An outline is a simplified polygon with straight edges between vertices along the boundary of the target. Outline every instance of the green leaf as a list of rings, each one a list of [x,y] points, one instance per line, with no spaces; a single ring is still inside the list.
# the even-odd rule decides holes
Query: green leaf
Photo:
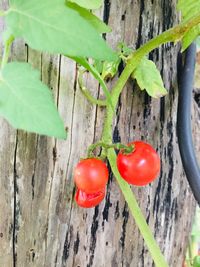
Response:
[[[120,42],[118,45],[118,48],[120,52],[118,53],[121,55],[125,57],[126,57],[132,54],[133,52],[133,50],[127,46],[124,42]]]
[[[184,22],[189,20],[199,14],[200,6],[200,1],[198,0],[179,0],[177,6],[177,8],[180,12],[181,10],[182,17]]]
[[[103,2],[103,0],[69,0],[67,1],[72,2],[78,4],[78,5],[83,7],[87,9],[96,9],[100,8]]]
[[[87,20],[87,22],[91,24],[96,30],[98,32],[101,34],[102,33],[106,33],[111,32],[111,28],[109,27],[102,21],[96,16],[86,9],[81,7],[76,4],[69,2],[68,3],[67,1],[66,6],[71,8],[78,12],[81,17],[83,17],[83,19]]]
[[[101,86],[103,91],[104,92],[106,96],[108,101],[113,108],[112,99],[110,93],[106,85],[106,84],[99,73],[95,68],[95,67],[90,64],[89,63],[85,58],[81,58],[73,57],[72,59],[74,60],[86,69],[97,79]]]
[[[58,113],[52,97],[51,91],[39,79],[40,73],[34,69],[27,63],[12,62],[6,65],[1,72],[0,81],[0,115],[7,119],[14,128],[22,129],[28,131],[59,138],[66,138],[66,134],[63,123]]]
[[[146,89],[147,93],[151,96],[155,98],[158,98],[163,96],[167,94],[167,91],[164,86],[163,83],[160,73],[157,68],[154,62],[150,60],[149,61],[146,57],[141,60],[141,61],[134,72],[133,71],[132,77],[137,80],[137,82],[141,90],[142,90]]]
[[[181,50],[182,52],[189,47],[189,46],[200,34],[200,25],[198,25],[194,27],[185,34],[182,40],[182,48]]]
[[[93,65],[95,69],[96,69],[99,74],[101,74],[103,69],[103,61],[98,60],[94,60]]]
[[[10,4],[10,8],[7,13],[6,20],[7,26],[15,33],[15,37],[23,37],[27,44],[34,49],[42,51],[46,51],[52,53],[58,53],[70,56],[87,57],[104,60],[114,60],[116,57],[115,53],[110,49],[94,28],[94,26],[81,16],[78,11],[66,5],[63,0],[12,0]]]
[[[200,256],[196,256],[193,260],[193,267],[200,267]]]
[[[118,68],[121,61],[120,57],[119,59],[118,57],[116,61],[109,62],[111,61],[104,61],[103,66],[102,73],[101,77],[102,75],[103,80],[110,78],[113,78],[116,74],[118,72]]]
[[[186,22],[199,14],[200,6],[200,1],[198,0],[179,0],[177,6],[177,8],[180,12],[181,10],[182,17],[182,21],[185,22]],[[200,25],[198,25],[194,27],[187,32],[186,33],[183,37],[182,42],[182,53],[200,34]]]

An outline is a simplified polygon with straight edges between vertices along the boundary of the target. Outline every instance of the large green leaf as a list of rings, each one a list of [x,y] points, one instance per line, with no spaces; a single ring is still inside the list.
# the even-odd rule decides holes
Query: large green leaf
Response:
[[[132,77],[137,80],[137,82],[141,90],[143,90],[145,89],[149,95],[155,98],[161,97],[167,94],[167,91],[164,86],[163,83],[160,73],[157,68],[154,62],[150,60],[149,61],[146,57],[141,60],[141,61],[134,72],[133,71]]]
[[[102,21],[96,16],[86,9],[74,3],[70,2],[67,1],[66,5],[71,8],[78,12],[80,16],[84,18],[88,22],[100,33],[106,33],[111,32],[111,28],[109,27]]]
[[[179,0],[177,6],[178,10],[180,10],[182,15],[182,21],[185,22],[186,22],[199,14],[200,6],[200,1],[198,0]],[[200,25],[198,25],[187,31],[182,40],[182,51],[184,51],[200,34]]]
[[[90,9],[97,9],[101,7],[103,0],[67,0],[69,1],[77,4],[85,8]]]
[[[28,131],[50,136],[54,136],[58,138],[66,138],[66,134],[63,123],[58,113],[52,97],[51,91],[39,79],[40,75],[38,71],[32,69],[32,67],[27,63],[12,62],[5,65],[1,73],[0,80],[0,115],[7,119],[14,128],[22,129]]]
[[[15,34],[15,37],[23,37],[30,47],[37,50],[63,54],[70,56],[81,56],[104,60],[112,60],[116,58],[115,54],[106,44],[99,34],[89,22],[81,16],[79,12],[65,4],[63,0],[12,0],[10,4],[10,9],[7,14],[6,18],[6,22],[9,28],[11,28]]]

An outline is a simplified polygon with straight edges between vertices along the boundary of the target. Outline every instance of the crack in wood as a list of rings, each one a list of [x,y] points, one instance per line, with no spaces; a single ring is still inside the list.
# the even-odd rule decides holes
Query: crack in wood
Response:
[[[17,180],[16,182],[17,176],[17,169],[16,165],[17,157],[16,159],[17,154],[18,140],[18,130],[16,133],[16,140],[14,154],[14,159],[13,180],[13,187],[14,185],[13,194],[13,235],[12,239],[13,253],[13,267],[16,267],[17,261],[16,246],[15,248],[16,241],[16,237],[17,223],[18,225],[17,218],[17,184]]]
[[[110,200],[110,191],[111,189],[109,185],[108,186],[105,202],[105,205],[102,213],[103,217],[102,227],[103,225],[104,227],[104,221],[107,221],[108,223],[109,212],[109,208],[112,207],[112,204]]]
[[[110,0],[104,0],[104,5],[103,16],[103,20],[107,25],[109,21],[110,12],[111,4]]]
[[[78,252],[80,241],[79,232],[77,231],[76,239],[74,243],[74,247],[73,249],[75,256]]]
[[[96,206],[94,212],[91,228],[91,233],[89,249],[90,256],[89,257],[89,264],[88,262],[87,267],[92,267],[93,264],[94,254],[96,247],[96,236],[99,224],[98,216],[99,214],[99,206]]]
[[[143,14],[145,6],[144,1],[145,0],[141,0],[140,3],[140,14],[138,27],[138,31],[136,45],[136,49],[137,49],[141,46],[143,42],[142,38],[143,34],[142,35],[143,18],[142,14]]]
[[[45,252],[45,261],[46,263],[47,251],[47,237],[49,225],[49,221],[50,207],[52,193],[53,185],[53,181],[55,174],[55,169],[57,157],[57,139],[54,140],[54,145],[52,153],[53,153],[53,164],[51,180],[50,191],[48,202],[48,212],[47,221],[46,234],[45,247],[46,245]],[[56,99],[56,103],[57,109],[59,106],[60,86],[61,65],[61,55],[59,55],[58,58],[58,72],[57,85],[57,89],[56,94],[57,92]],[[51,66],[50,64],[51,69],[48,72],[48,84],[50,84],[51,79],[50,75],[51,75],[53,63],[51,61]],[[57,256],[58,252],[57,252],[56,257],[57,259]],[[56,261],[57,263],[57,260]]]
[[[77,66],[76,64],[75,74],[74,87],[73,85],[74,91],[73,103],[72,108],[72,113],[71,128],[70,126],[71,130],[70,141],[69,149],[69,153],[67,165],[66,175],[68,175],[69,165],[71,157],[72,150],[72,146],[73,130],[72,132],[74,120],[75,106],[76,89],[77,81],[78,73]]]
[[[75,72],[74,89],[74,94],[72,110],[71,128],[70,144],[69,147],[69,154],[68,159],[66,172],[66,176],[68,175],[69,165],[71,157],[72,151],[72,144],[73,130],[72,132],[74,120],[75,106],[76,88],[77,84],[77,80],[78,74],[77,66],[76,64]],[[69,255],[69,252],[68,252],[70,245],[70,241],[68,242],[69,229],[71,229],[70,223],[71,221],[71,216],[73,200],[73,196],[75,192],[75,186],[72,195],[70,208],[68,224],[68,228],[66,233],[66,236],[63,249],[62,256],[62,264],[64,265]]]
[[[123,219],[122,230],[120,240],[120,242],[122,250],[122,265],[124,261],[124,254],[123,256],[125,247],[126,230],[126,229],[129,217],[129,210],[126,202],[125,201],[124,208],[122,214]]]
[[[197,89],[195,92],[194,90],[194,99],[197,104],[198,108],[200,108],[200,90],[198,93]]]
[[[73,227],[74,226],[70,225],[66,235],[66,237],[63,250],[62,258],[63,266],[67,260],[69,256],[69,251],[70,247],[71,237],[73,234]]]

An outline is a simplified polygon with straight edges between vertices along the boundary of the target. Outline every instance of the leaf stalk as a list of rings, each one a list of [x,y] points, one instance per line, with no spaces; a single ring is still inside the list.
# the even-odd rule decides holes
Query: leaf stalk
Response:
[[[11,35],[10,36],[5,43],[5,45],[2,59],[1,64],[1,69],[5,68],[4,67],[7,63],[9,58],[11,46],[13,41],[14,41],[14,37],[15,36]]]

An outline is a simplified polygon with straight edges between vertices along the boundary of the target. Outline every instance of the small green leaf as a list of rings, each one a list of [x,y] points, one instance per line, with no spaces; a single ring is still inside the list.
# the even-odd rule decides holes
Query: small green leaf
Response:
[[[200,34],[200,25],[198,25],[194,27],[185,34],[182,40],[182,48],[181,50],[182,52],[189,47],[189,46]]]
[[[163,83],[160,73],[157,68],[154,62],[150,60],[149,61],[146,57],[141,60],[141,61],[134,72],[133,71],[132,77],[137,80],[137,82],[141,90],[143,90],[145,89],[149,95],[155,98],[158,98],[163,96],[167,94],[167,91],[164,86]]]
[[[93,26],[96,30],[98,32],[101,34],[102,33],[106,33],[111,32],[111,28],[106,25],[106,24],[93,14],[89,11],[86,9],[81,7],[74,3],[68,2],[67,1],[66,5],[71,8],[78,12],[80,16]]]
[[[118,48],[120,52],[118,53],[121,55],[125,57],[126,57],[132,54],[133,52],[133,50],[127,46],[124,42],[120,42],[118,45]]]
[[[63,0],[20,0],[12,0],[10,3],[10,8],[6,16],[6,21],[7,25],[14,33],[16,37],[23,37],[25,41],[31,48],[42,51],[62,54],[70,56],[89,57],[96,59],[113,61],[116,57],[116,54],[108,46],[95,29],[91,22],[90,23],[80,15],[78,11],[66,5]]]
[[[58,113],[52,97],[51,91],[39,79],[40,75],[38,71],[32,69],[32,67],[27,63],[12,62],[6,65],[1,72],[0,81],[0,115],[7,119],[14,128],[22,129],[28,131],[64,139],[66,136],[66,132],[62,121]]]
[[[83,7],[87,9],[96,9],[100,8],[103,2],[103,0],[69,0],[67,1],[72,2],[78,4],[78,5]]]
[[[102,75],[103,80],[110,78],[113,78],[116,74],[118,72],[118,68],[121,61],[120,57],[119,59],[118,57],[116,61],[108,62],[110,61],[104,61],[103,66],[102,73],[101,77]]]

